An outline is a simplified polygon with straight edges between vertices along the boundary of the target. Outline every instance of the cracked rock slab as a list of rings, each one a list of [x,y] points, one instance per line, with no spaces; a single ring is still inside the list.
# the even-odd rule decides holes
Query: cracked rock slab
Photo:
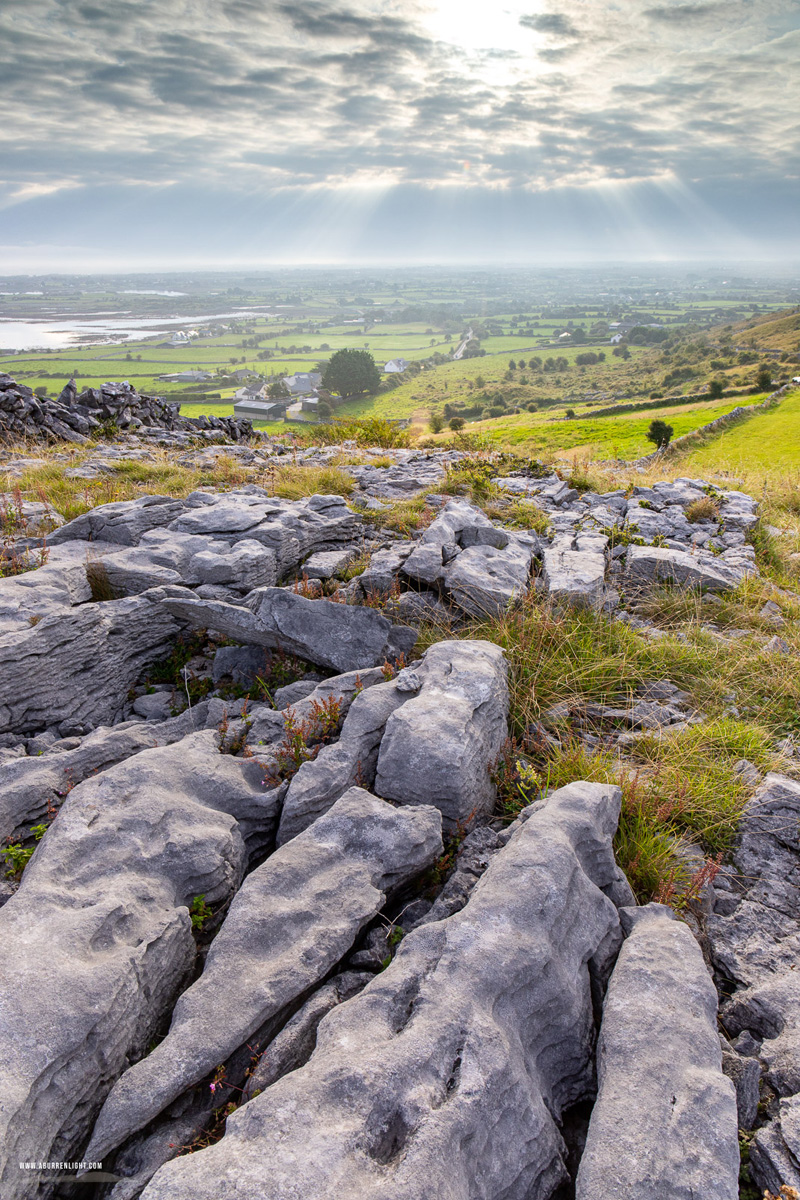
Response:
[[[166,655],[182,625],[161,605],[158,590],[121,600],[79,605],[43,618],[21,630],[0,635],[0,732],[41,729],[68,719],[93,725],[113,722],[124,705],[128,691],[147,665]]]
[[[451,1200],[547,1200],[566,1178],[564,1145],[556,1123],[565,1108],[588,1095],[592,1087],[592,965],[620,939],[617,910],[600,890],[616,873],[611,841],[621,806],[619,788],[579,782],[552,794],[494,857],[465,907],[447,920],[425,925],[405,937],[392,964],[357,996],[332,1010],[318,1026],[315,1052],[307,1064],[279,1080],[228,1118],[226,1135],[216,1145],[162,1167],[144,1192],[145,1200],[339,1200],[343,1196],[369,1196],[371,1200],[419,1200],[430,1195]]]
[[[755,566],[746,564],[738,565],[727,561],[722,555],[716,556],[703,552],[692,554],[687,551],[663,547],[629,545],[626,557],[626,576],[633,583],[653,584],[662,581],[668,581],[714,592],[725,591],[735,588],[748,575],[757,573]]]
[[[608,540],[601,536],[581,534],[562,534],[557,536],[552,547],[545,549],[543,555],[543,576],[548,595],[556,602],[566,603],[573,607],[598,610],[602,608],[605,597],[605,548]]]
[[[623,925],[631,926],[608,985],[598,1043],[598,1092],[577,1177],[576,1200],[595,1200],[606,1196],[621,1200],[658,1200],[699,1197],[717,1200],[738,1200],[739,1159],[736,1095],[732,1082],[722,1073],[722,1056],[717,1029],[717,995],[700,949],[690,930],[661,905],[649,905],[641,909],[622,909]]]
[[[211,627],[238,641],[295,654],[304,660],[340,672],[346,672],[373,667],[385,661],[410,652],[417,639],[417,631],[405,626],[394,625],[375,609],[343,604],[328,599],[310,600],[290,590],[270,587],[255,590],[248,595],[246,608],[217,601],[200,600],[187,590],[172,589],[163,604],[169,611],[197,627]]]
[[[259,765],[219,754],[213,733],[197,733],[168,748],[147,750],[74,788],[27,866],[19,891],[0,911],[0,933],[4,950],[0,968],[0,1192],[5,1200],[26,1200],[50,1194],[47,1184],[40,1189],[37,1171],[20,1171],[18,1162],[77,1158],[96,1111],[128,1060],[142,1054],[195,960],[195,947],[188,907],[199,893],[211,904],[226,902],[240,884],[248,856],[245,841],[257,847],[269,841],[276,822],[277,793],[265,793]]]
[[[379,748],[374,787],[377,794],[401,804],[434,804],[442,813],[446,830],[453,830],[458,823],[466,824],[491,814],[497,795],[490,771],[507,738],[508,695],[507,666],[501,647],[486,641],[452,640],[434,644],[414,668],[421,687],[388,717]]]
[[[440,814],[433,808],[395,809],[359,788],[352,788],[315,824],[279,850],[247,877],[210,949],[202,976],[177,1001],[168,1035],[154,1051],[119,1078],[99,1115],[86,1158],[97,1161],[149,1122],[174,1099],[213,1070],[323,978],[349,952],[360,932],[384,905],[386,893],[426,869],[442,850]]]

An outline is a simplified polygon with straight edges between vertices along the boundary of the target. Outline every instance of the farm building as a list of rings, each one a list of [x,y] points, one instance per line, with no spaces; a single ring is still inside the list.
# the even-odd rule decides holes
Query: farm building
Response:
[[[234,403],[234,417],[248,419],[252,421],[275,421],[284,419],[286,411],[286,404],[265,399],[261,400],[245,399]]]
[[[312,394],[316,388],[320,386],[322,381],[322,376],[320,372],[298,372],[292,375],[284,377],[284,382],[292,396],[300,397]]]
[[[406,370],[409,365],[408,361],[402,358],[399,358],[388,361],[384,366],[384,373],[400,373]]]

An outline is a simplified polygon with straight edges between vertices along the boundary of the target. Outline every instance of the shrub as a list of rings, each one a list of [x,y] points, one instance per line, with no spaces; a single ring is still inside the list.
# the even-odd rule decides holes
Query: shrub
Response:
[[[667,446],[672,438],[673,432],[673,427],[661,419],[654,419],[650,424],[645,437],[659,448]]]

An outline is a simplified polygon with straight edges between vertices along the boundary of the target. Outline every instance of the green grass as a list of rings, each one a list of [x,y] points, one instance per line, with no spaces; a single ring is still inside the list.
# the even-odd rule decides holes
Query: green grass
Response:
[[[788,472],[800,471],[800,387],[790,393],[778,404],[710,438],[707,443],[693,450],[681,459],[681,470],[689,474],[724,473],[744,479],[774,478]]]
[[[756,633],[767,628],[757,613],[771,587],[767,579],[745,585],[725,601],[728,611],[712,613],[722,626],[739,621],[748,613],[754,636],[728,642],[716,639],[700,628],[702,601],[681,591],[672,605],[668,591],[650,600],[647,615],[666,631],[660,640],[645,639],[628,627],[589,613],[567,612],[557,616],[543,602],[530,598],[522,610],[485,622],[473,623],[456,636],[485,638],[503,646],[509,663],[511,696],[510,726],[518,754],[532,764],[541,787],[553,788],[579,778],[618,782],[623,789],[623,815],[616,843],[617,855],[642,901],[667,888],[671,877],[680,884],[682,869],[674,854],[675,838],[683,837],[700,844],[709,856],[728,852],[748,790],[733,768],[744,757],[766,771],[776,763],[775,740],[800,727],[800,677],[793,659],[764,653]],[[586,703],[625,704],[640,683],[667,678],[690,694],[693,708],[704,715],[703,723],[660,737],[645,735],[626,748],[624,760],[613,749],[593,753],[573,738],[567,723],[560,726],[561,745],[556,749],[526,742],[527,729],[556,703],[567,702],[575,713]],[[800,646],[800,602],[781,601],[787,622],[780,635]],[[513,790],[503,798],[509,816],[531,797]],[[728,714],[733,692],[740,716]],[[432,630],[425,635],[430,642],[441,636]],[[674,629],[684,640],[669,635]]]
[[[648,410],[644,413],[629,412],[617,416],[589,417],[590,409],[576,407],[576,419],[555,418],[553,409],[469,423],[468,431],[480,435],[497,447],[504,446],[538,455],[578,449],[588,458],[631,460],[651,453],[655,447],[645,438],[652,419],[662,418],[672,425],[675,437],[692,432],[700,426],[730,411],[742,402],[738,398]],[[452,435],[441,434],[436,441],[448,442]]]

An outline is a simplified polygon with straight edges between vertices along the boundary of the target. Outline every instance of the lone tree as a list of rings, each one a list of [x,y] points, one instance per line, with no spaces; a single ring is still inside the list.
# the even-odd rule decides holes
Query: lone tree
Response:
[[[372,395],[378,391],[380,384],[380,373],[372,355],[368,351],[348,348],[334,352],[328,364],[323,379],[323,387],[330,391],[338,393],[344,398],[368,392]]]
[[[433,413],[430,418],[429,423],[429,427],[434,434],[438,434],[443,429],[444,421],[442,416],[437,413]]]
[[[772,377],[770,368],[766,365],[762,365],[759,370],[756,379],[756,388],[760,391],[769,391],[772,385]]]
[[[722,398],[725,385],[723,380],[719,379],[712,379],[708,386],[708,394],[710,398],[715,399]]]
[[[669,443],[673,434],[673,427],[660,419],[655,419],[651,422],[646,435],[647,439],[655,444],[659,448],[666,447]]]
[[[459,431],[463,429],[465,424],[465,419],[462,417],[453,417],[449,422],[449,428],[454,431]]]

